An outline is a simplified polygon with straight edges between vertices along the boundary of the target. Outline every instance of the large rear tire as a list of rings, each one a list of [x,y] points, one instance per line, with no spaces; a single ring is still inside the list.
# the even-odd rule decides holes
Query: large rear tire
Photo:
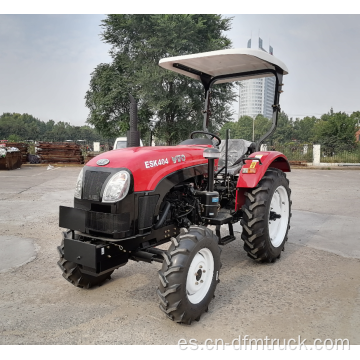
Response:
[[[59,261],[57,263],[60,268],[63,272],[62,276],[69,282],[73,285],[77,287],[84,288],[88,289],[94,286],[99,286],[108,279],[110,279],[113,272],[113,270],[106,273],[97,277],[86,274],[82,272],[82,266],[75,263],[69,261],[65,259],[64,254],[64,240],[67,236],[71,236],[71,231],[63,232],[63,239],[60,246],[57,247],[60,257]]]
[[[285,245],[290,227],[291,207],[289,181],[286,177],[285,173],[278,169],[273,168],[269,168],[257,186],[245,193],[246,201],[242,208],[243,216],[241,223],[243,229],[241,237],[244,241],[244,248],[249,257],[260,262],[273,262],[280,257]]]
[[[221,265],[220,258],[221,250],[218,245],[218,237],[209,229],[202,226],[190,226],[189,230],[183,229],[176,239],[172,237],[172,243],[167,252],[162,268],[159,272],[160,284],[157,290],[157,294],[160,300],[160,309],[166,314],[168,318],[176,322],[190,325],[194,320],[199,321],[202,314],[208,311],[208,306],[214,295],[215,289],[219,281],[219,273]]]

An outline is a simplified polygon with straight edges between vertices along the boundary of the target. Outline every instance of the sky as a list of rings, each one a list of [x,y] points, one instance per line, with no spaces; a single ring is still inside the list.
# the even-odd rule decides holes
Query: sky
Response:
[[[111,48],[100,40],[101,22],[107,15],[92,14],[84,15],[9,15],[2,13],[0,17],[0,114],[7,112],[28,113],[44,121],[52,120],[69,122],[74,125],[84,125],[88,114],[84,98],[85,94],[89,87],[91,73],[98,64],[112,61],[107,52]],[[360,15],[245,15],[224,14],[225,17],[233,17],[231,30],[225,34],[232,40],[233,48],[244,48],[251,36],[254,48],[257,44],[259,35],[263,40],[264,48],[268,50],[269,44],[273,47],[275,56],[285,63],[290,71],[284,78],[284,86],[280,101],[282,110],[291,117],[320,116],[333,108],[335,112],[340,111],[349,113],[360,110],[360,45]],[[234,103],[233,108],[236,115],[238,110],[238,105]]]
[[[107,51],[111,48],[101,41],[99,35],[101,31],[100,24],[105,15],[0,15],[0,114],[7,112],[28,113],[44,121],[52,120],[69,122],[74,125],[84,125],[88,114],[88,110],[85,105],[84,96],[89,87],[90,74],[98,64],[112,61]]]

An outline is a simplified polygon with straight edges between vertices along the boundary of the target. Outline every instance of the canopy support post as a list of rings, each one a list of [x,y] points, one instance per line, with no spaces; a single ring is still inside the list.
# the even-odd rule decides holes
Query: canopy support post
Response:
[[[211,93],[210,88],[212,81],[211,76],[207,74],[202,74],[201,73],[200,78],[205,90],[205,103],[203,112],[204,116],[203,123],[203,131],[208,132],[210,112],[210,99]]]
[[[278,72],[275,75],[276,82],[275,87],[274,100],[274,104],[272,105],[273,111],[272,119],[272,123],[271,127],[268,132],[261,137],[256,143],[256,151],[260,151],[261,144],[263,143],[265,139],[272,135],[275,130],[277,126],[279,112],[281,111],[280,106],[279,99],[280,101],[280,95],[283,91],[282,90],[283,83],[282,85],[283,74]]]

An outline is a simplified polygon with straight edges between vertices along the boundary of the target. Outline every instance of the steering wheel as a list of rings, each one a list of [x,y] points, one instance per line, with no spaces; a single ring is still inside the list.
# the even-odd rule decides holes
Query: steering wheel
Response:
[[[201,134],[210,135],[211,137],[210,141],[211,140],[215,139],[214,138],[219,141],[215,144],[215,146],[219,146],[221,143],[221,139],[216,135],[208,132],[202,131],[195,131],[190,134],[190,138],[193,139],[194,137],[192,136],[199,133]]]

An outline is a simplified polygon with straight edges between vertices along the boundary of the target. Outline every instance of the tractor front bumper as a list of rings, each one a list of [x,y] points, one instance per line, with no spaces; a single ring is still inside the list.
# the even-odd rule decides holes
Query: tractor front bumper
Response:
[[[129,212],[121,214],[105,213],[61,206],[60,205],[59,214],[59,226],[63,228],[74,230],[91,235],[98,235],[102,234],[117,239],[128,237],[131,235],[130,228],[130,216]]]
[[[124,252],[122,246],[119,245],[102,243],[99,244],[81,241],[73,238],[65,237],[64,240],[64,256],[66,260],[73,262],[82,266],[82,272],[91,274],[92,275],[100,275],[107,272],[112,269],[114,269],[126,264],[129,257],[128,253]],[[74,234],[71,231],[69,235]]]

